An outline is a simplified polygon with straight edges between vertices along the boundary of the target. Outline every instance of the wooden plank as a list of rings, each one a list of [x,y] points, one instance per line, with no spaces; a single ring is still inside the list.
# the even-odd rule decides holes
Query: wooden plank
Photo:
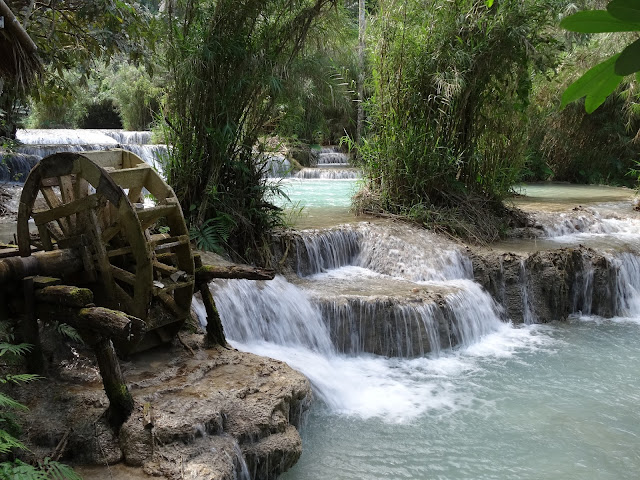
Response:
[[[71,175],[64,175],[57,178],[60,185],[60,190],[63,204],[69,204],[76,200],[73,189],[73,181]],[[68,216],[69,227],[71,232],[76,232],[76,219],[75,212]]]
[[[141,224],[142,229],[145,230],[155,223],[159,219],[166,216],[174,213],[176,208],[180,207],[177,205],[162,205],[153,207],[142,210],[136,211]]]
[[[106,292],[109,297],[115,299],[114,283],[111,268],[104,243],[102,241],[102,233],[97,216],[96,211],[92,209],[87,211],[88,217],[87,228],[90,238],[90,242],[94,247],[97,259],[97,270],[100,270],[102,283],[105,287]]]
[[[162,250],[175,247],[181,245],[189,244],[190,240],[188,235],[181,235],[159,239],[152,239],[150,242],[150,247],[155,250]],[[191,273],[190,271],[186,273]]]
[[[110,269],[113,277],[118,280],[122,281],[131,285],[135,285],[136,281],[136,275],[132,273],[120,268],[110,264]]]
[[[86,157],[91,160],[102,168],[111,167],[118,169],[123,168],[123,150],[119,149],[112,149],[114,150],[102,151],[92,151],[82,152],[82,155]]]
[[[109,258],[113,258],[113,257],[125,255],[133,252],[131,245],[126,247],[118,248],[119,249],[109,250],[107,251],[108,255]]]
[[[51,186],[41,186],[40,190],[46,202],[50,209],[53,209],[61,206],[62,204],[59,198]],[[70,235],[71,231],[69,223],[67,218],[61,218],[56,220],[62,231],[66,235]]]
[[[144,187],[147,176],[152,169],[149,165],[145,164],[134,168],[123,169],[110,172],[111,177],[122,189],[140,188]]]
[[[103,231],[102,236],[102,241],[105,245],[107,243],[120,232],[121,228],[121,226],[117,220],[114,225],[110,226]]]
[[[193,288],[194,282],[191,276],[191,281],[171,283],[164,284],[164,287],[154,286],[153,289],[153,293],[156,297],[164,293],[168,294],[173,291],[184,288]]]
[[[28,219],[31,215],[31,211],[30,206],[20,201],[18,212],[18,219],[22,218],[26,221],[18,222],[17,227],[17,235],[19,239],[23,239],[19,246],[20,256],[25,257],[29,256],[31,253],[30,235]]]
[[[78,212],[90,209],[95,209],[98,204],[98,198],[96,194],[94,194],[87,197],[73,201],[55,208],[50,209],[43,212],[35,213],[32,215],[36,224],[39,225],[57,220],[59,218],[68,217],[77,213]]]
[[[50,236],[49,231],[47,228],[47,224],[42,224],[37,226],[40,238],[41,244],[42,242],[43,249],[49,251],[53,249],[53,247]]]
[[[162,263],[154,259],[153,264],[154,270],[159,273],[165,276],[169,276],[179,271],[179,269],[175,267]]]

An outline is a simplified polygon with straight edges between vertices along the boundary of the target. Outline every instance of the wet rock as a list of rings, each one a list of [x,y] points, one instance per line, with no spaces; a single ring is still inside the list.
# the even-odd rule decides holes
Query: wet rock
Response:
[[[616,314],[615,294],[617,271],[610,259],[592,249],[580,246],[578,247],[536,252],[530,255],[509,253],[501,254],[494,251],[477,249],[470,254],[473,263],[474,277],[504,308],[505,317],[517,323],[534,320],[541,323],[565,318],[574,313],[596,314],[605,317],[610,317]]]
[[[202,342],[187,338],[190,343],[200,345],[193,356],[180,346],[139,355],[121,365],[136,404],[134,412],[116,435],[108,428],[103,416],[107,403],[101,383],[87,380],[91,375],[64,376],[65,381],[47,380],[45,385],[28,386],[20,391],[18,397],[30,406],[30,412],[24,418],[27,445],[38,455],[46,456],[54,449],[65,432],[71,431],[69,442],[62,459],[67,463],[83,465],[110,465],[122,461],[127,465],[137,467],[140,475],[158,475],[168,479],[235,479],[249,466],[255,473],[254,479],[271,479],[289,469],[301,455],[301,441],[296,429],[312,400],[309,381],[282,362],[224,348],[205,350]],[[84,473],[85,479],[106,478],[106,471],[91,469]]]

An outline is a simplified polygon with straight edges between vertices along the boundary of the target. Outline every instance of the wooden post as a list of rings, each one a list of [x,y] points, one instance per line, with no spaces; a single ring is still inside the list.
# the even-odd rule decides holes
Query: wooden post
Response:
[[[39,335],[39,328],[35,306],[35,300],[34,277],[27,277],[23,279],[23,289],[25,304],[25,315],[24,319],[21,323],[21,330],[23,341],[32,345],[32,348],[27,358],[28,369],[30,373],[44,374],[44,360]]]
[[[105,391],[110,403],[107,413],[107,418],[111,426],[117,432],[121,426],[129,417],[133,411],[134,407],[134,401],[126,385],[124,377],[121,371],[120,367],[112,341],[108,338],[100,338],[93,346],[97,359],[99,368],[102,378]]]
[[[210,345],[217,345],[226,346],[227,343],[222,323],[212,295],[207,282],[203,282],[198,285],[207,314],[207,325],[206,329],[207,333],[207,339]]]

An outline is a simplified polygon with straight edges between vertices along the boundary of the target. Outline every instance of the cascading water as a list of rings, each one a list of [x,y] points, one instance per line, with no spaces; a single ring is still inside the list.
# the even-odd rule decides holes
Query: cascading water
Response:
[[[116,148],[121,148],[134,152],[145,161],[161,171],[161,158],[166,152],[168,148],[164,145],[151,145],[151,132],[130,132],[118,130],[107,130],[91,129],[81,130],[59,129],[30,129],[17,131],[17,138],[22,144],[16,148],[16,152],[5,156],[0,163],[0,181],[18,182],[22,184],[33,166],[44,157],[61,152],[78,152]]]
[[[322,168],[333,167],[342,167],[349,166],[349,158],[348,154],[343,153],[338,147],[325,147],[320,150],[317,156],[317,163],[318,167]]]
[[[219,282],[212,288],[229,338],[239,348],[282,359],[305,374],[312,382],[317,398],[304,432],[305,453],[297,466],[282,477],[287,480],[421,478],[480,479],[635,478],[640,462],[636,454],[640,425],[637,419],[640,328],[640,264],[633,241],[634,223],[596,208],[593,223],[573,223],[574,228],[547,229],[548,239],[564,247],[601,238],[614,272],[612,288],[619,290],[616,323],[589,316],[574,317],[567,323],[515,327],[498,319],[503,313],[493,300],[473,280],[472,264],[459,247],[430,234],[401,224],[374,222],[299,233],[289,247],[290,277],[258,284],[233,281]],[[594,294],[594,271],[586,256],[573,290],[573,309],[588,315]],[[529,286],[532,274],[522,263],[519,283],[523,304],[535,304]],[[615,228],[626,239],[611,242]],[[532,324],[537,321],[532,308],[527,317]],[[244,304],[260,305],[256,310]]]

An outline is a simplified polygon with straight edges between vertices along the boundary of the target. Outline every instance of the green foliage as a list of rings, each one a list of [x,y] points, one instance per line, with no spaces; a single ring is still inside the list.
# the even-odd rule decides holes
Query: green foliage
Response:
[[[528,120],[526,114],[533,70],[546,68],[552,62],[557,50],[556,43],[546,32],[558,2],[542,0],[529,2],[514,1],[486,2],[463,0],[450,1],[445,9],[437,2],[387,0],[380,3],[380,12],[372,20],[374,43],[370,56],[373,69],[373,96],[367,107],[371,124],[367,138],[358,149],[366,171],[369,190],[379,195],[382,209],[405,214],[417,205],[441,207],[452,206],[466,196],[498,200],[506,196],[519,175],[524,162]]]
[[[300,52],[317,19],[333,6],[335,0],[231,0],[192,2],[184,0],[169,4],[165,17],[167,27],[166,68],[168,74],[165,139],[171,145],[164,168],[169,182],[175,190],[194,232],[200,231],[207,220],[226,215],[233,219],[233,227],[227,242],[229,249],[244,258],[263,250],[266,235],[275,226],[281,223],[280,211],[264,200],[271,188],[265,178],[265,164],[260,159],[260,149],[254,150],[261,132],[270,121],[293,60]]]
[[[51,459],[46,458],[35,465],[27,464],[18,459],[0,463],[0,480],[81,480],[80,476],[74,472],[72,468]],[[25,446],[17,437],[21,431],[13,412],[17,410],[27,410],[27,407],[4,393],[0,393],[0,455],[13,453],[17,450],[26,450]],[[5,361],[7,357],[19,357],[28,354],[31,348],[30,344],[14,344],[4,340],[0,345],[0,355]],[[40,376],[31,374],[4,374],[0,379],[0,384],[12,384],[19,385],[40,379]],[[0,324],[0,337],[11,341],[11,335],[7,332],[5,324]]]
[[[83,480],[71,467],[52,460],[48,458],[46,458],[35,466],[27,464],[19,460],[12,462],[8,462],[0,463],[0,480]]]
[[[640,153],[640,146],[636,138],[640,123],[640,112],[637,80],[632,77],[618,77],[620,81],[615,91],[596,109],[589,90],[590,86],[584,83],[584,77],[575,81],[589,67],[600,62],[609,62],[628,40],[626,35],[593,36],[589,42],[580,42],[568,51],[556,73],[550,79],[540,75],[535,78],[532,101],[528,109],[531,126],[529,137],[528,158],[525,180],[555,180],[582,183],[605,183],[619,185],[630,185],[634,182],[627,173]],[[582,101],[570,102],[561,110],[558,91],[577,99],[586,93],[585,108]],[[584,84],[586,90],[580,90]],[[590,115],[585,111],[594,111]]]
[[[562,102],[563,107],[573,101],[586,96],[585,106],[586,112],[591,113],[603,103],[607,97],[615,91],[624,76],[640,71],[640,42],[636,40],[623,48],[623,50],[590,69],[567,89],[563,95]],[[592,10],[578,12],[563,19],[560,25],[570,31],[582,33],[631,32],[640,32],[640,4],[635,0],[612,0],[607,6],[607,10]]]
[[[109,80],[116,103],[121,116],[124,128],[128,130],[145,130],[149,129],[159,111],[161,101],[162,91],[158,86],[154,85],[150,76],[144,68],[124,63]]]
[[[199,227],[194,225],[190,228],[189,233],[191,240],[195,242],[198,249],[214,252],[220,254],[224,254],[224,248],[227,243],[229,236],[236,224],[228,214],[221,214],[216,217],[208,219]]]

